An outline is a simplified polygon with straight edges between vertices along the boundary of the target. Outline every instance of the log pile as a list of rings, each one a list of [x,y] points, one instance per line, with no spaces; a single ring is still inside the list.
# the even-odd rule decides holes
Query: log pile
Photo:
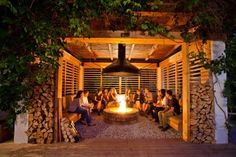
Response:
[[[42,85],[36,85],[33,89],[31,96],[30,104],[28,108],[28,116],[29,124],[28,129],[26,133],[28,137],[29,143],[38,143],[36,144],[52,143],[53,141],[54,125],[54,107],[53,103],[54,91],[54,82],[51,78],[52,81],[49,81],[49,82]]]
[[[75,124],[73,122],[66,118],[62,118],[61,121],[61,128],[63,137],[65,142],[78,142],[81,138],[75,127]]]
[[[213,107],[213,92],[212,88],[209,84],[208,82],[203,84],[199,82],[200,83],[197,83],[191,84],[190,97],[190,105],[191,103],[190,112],[190,124],[191,142],[194,143],[214,143],[214,132],[215,128]]]

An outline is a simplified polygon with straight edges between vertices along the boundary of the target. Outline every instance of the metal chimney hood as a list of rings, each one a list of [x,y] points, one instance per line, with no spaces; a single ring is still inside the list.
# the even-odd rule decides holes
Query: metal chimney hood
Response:
[[[109,65],[105,68],[103,69],[103,73],[104,75],[121,76],[129,76],[138,75],[140,74],[140,70],[129,62],[125,57],[126,57],[126,51],[125,46],[122,44],[118,44],[118,59],[113,62],[113,63]]]

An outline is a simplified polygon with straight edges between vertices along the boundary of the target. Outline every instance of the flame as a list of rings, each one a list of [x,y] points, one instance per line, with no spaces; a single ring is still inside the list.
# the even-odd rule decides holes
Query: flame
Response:
[[[125,95],[123,94],[121,95],[117,95],[117,100],[119,104],[118,112],[124,113],[125,111],[126,113],[126,106]]]

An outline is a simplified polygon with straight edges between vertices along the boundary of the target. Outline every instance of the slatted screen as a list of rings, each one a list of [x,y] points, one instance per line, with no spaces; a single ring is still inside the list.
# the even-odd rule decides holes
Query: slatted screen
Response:
[[[177,92],[178,94],[182,94],[183,84],[183,66],[182,61],[177,61]]]
[[[62,96],[72,95],[76,94],[76,93],[78,89],[78,82],[79,74],[79,70],[78,66],[76,66],[69,62],[65,60],[63,60],[62,67]]]
[[[168,68],[168,75],[169,85],[169,89],[172,90],[173,94],[175,94],[176,84],[175,79],[176,81],[176,68],[175,64],[171,64]]]
[[[119,77],[117,76],[111,76],[105,75],[103,76],[102,77],[102,87],[103,89],[106,88],[109,90],[111,88],[115,88],[118,94],[119,90]]]
[[[189,61],[190,59],[190,83],[193,83],[201,81],[201,71],[202,67],[199,62],[199,60],[194,58],[190,57]]]
[[[141,87],[141,88],[148,87],[151,91],[155,92],[156,90],[156,82],[157,78],[156,71],[155,69],[145,69],[141,70],[141,75],[139,76],[133,76],[125,77],[121,77],[121,84],[119,84],[119,77],[117,76],[102,75],[102,82],[100,81],[101,73],[101,69],[84,68],[84,89],[88,90],[93,93],[94,91],[95,93],[98,88],[102,87],[102,89],[106,88],[109,89],[113,87],[116,88],[117,92],[119,92],[119,86],[121,86],[121,93],[124,94],[127,88],[130,88],[132,93],[134,93],[137,89]]]
[[[131,90],[131,93],[135,93],[138,88],[138,82],[139,76],[130,76],[128,77],[122,77],[122,84],[121,93],[125,93],[126,90],[129,89]]]
[[[100,88],[101,76],[100,78],[101,74],[101,69],[97,68],[85,68],[84,71],[84,88],[85,90],[89,90],[91,93],[95,93],[98,91],[96,90]]]
[[[162,73],[162,88],[167,89],[168,89],[172,90],[173,94],[181,94],[182,92],[183,83],[182,85],[183,77],[183,68],[182,61],[177,61],[174,63],[170,63],[172,64],[167,65],[161,69]]]
[[[146,87],[149,88],[150,91],[152,92],[156,92],[157,74],[156,69],[143,69],[141,70],[140,71],[140,85],[142,89]]]
[[[162,71],[162,84],[163,82],[162,87],[165,89],[169,88],[168,87],[168,67],[163,67],[161,71]]]

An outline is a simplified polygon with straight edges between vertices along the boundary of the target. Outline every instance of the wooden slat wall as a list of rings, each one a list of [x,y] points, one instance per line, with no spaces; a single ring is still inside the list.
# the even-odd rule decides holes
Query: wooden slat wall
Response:
[[[139,77],[137,76],[131,76],[127,77],[122,77],[122,86],[121,90],[122,89],[121,93],[125,93],[126,90],[129,89],[131,90],[131,93],[135,93],[138,88],[138,84],[139,80],[138,82]]]
[[[76,93],[78,89],[79,75],[79,66],[74,64],[71,62],[67,60],[63,60],[62,69],[62,96],[65,96],[77,94]]]
[[[84,71],[84,88],[85,90],[89,90],[92,93],[96,93],[99,88],[101,88],[100,82],[101,70],[100,68],[85,68]]]
[[[137,76],[121,77],[116,76],[102,75],[101,70],[100,68],[85,68],[84,71],[84,89],[88,90],[92,93],[97,92],[95,91],[99,88],[105,88],[109,89],[113,87],[116,88],[117,92],[121,94],[124,94],[127,89],[131,89],[131,92],[134,93],[137,89],[141,87],[141,88],[148,87],[152,92],[156,92],[157,74],[157,70],[155,69],[142,69],[141,72],[141,76]]]
[[[156,92],[157,82],[157,70],[155,69],[141,69],[140,72],[141,73],[140,78],[140,87],[143,88],[147,87],[151,92]]]
[[[203,83],[209,80],[209,71],[203,67],[201,66],[200,61],[201,60],[195,59],[190,56],[190,83],[194,83],[199,82]],[[202,44],[202,42],[201,41],[198,41],[191,43],[189,47],[191,53],[193,52],[197,54],[200,52],[198,51],[202,51],[206,52],[206,57],[210,58],[211,53],[210,48],[210,44],[209,40],[206,44]]]
[[[182,90],[183,82],[182,84],[183,78],[183,72],[182,57],[181,59],[182,55],[180,52],[160,63],[162,79],[162,88],[164,89],[168,89],[172,90],[173,94],[177,95],[182,94]]]
[[[79,80],[79,73],[80,61],[79,61],[74,57],[68,53],[64,50],[61,49],[60,52],[62,53],[62,57],[59,58],[59,64],[60,66],[58,67],[57,76],[56,81],[57,79],[57,92],[56,96],[57,96],[55,108],[55,134],[59,136],[55,136],[55,142],[60,141],[62,141],[61,130],[60,121],[63,115],[63,109],[65,109],[65,106],[64,106],[66,102],[63,102],[64,99],[65,101],[66,93],[68,94],[71,93],[71,94],[75,94],[79,86],[78,84]],[[70,78],[71,82],[68,81]]]

